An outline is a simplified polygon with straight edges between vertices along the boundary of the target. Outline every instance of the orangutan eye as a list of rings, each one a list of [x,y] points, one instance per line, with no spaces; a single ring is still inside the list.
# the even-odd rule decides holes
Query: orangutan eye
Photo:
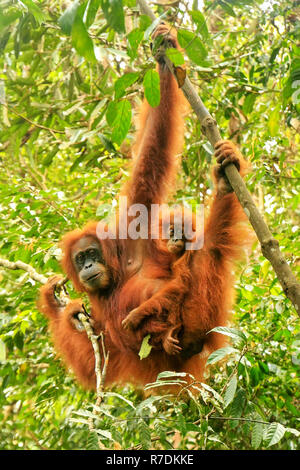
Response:
[[[80,254],[76,255],[75,260],[77,264],[82,265],[84,262],[84,254],[82,253],[78,253]]]
[[[96,249],[90,249],[88,252],[89,256],[94,260],[96,260],[98,253]]]

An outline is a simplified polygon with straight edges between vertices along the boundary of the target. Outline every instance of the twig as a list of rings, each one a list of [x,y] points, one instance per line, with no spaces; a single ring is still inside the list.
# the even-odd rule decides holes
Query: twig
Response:
[[[130,420],[149,419],[147,420],[153,419],[157,419],[174,422],[173,423],[179,422],[181,421],[176,419],[169,417],[171,418],[167,418],[163,416],[154,416],[147,415],[143,416],[136,416],[131,418],[117,419],[114,422],[114,423],[130,421]],[[247,418],[235,417],[231,417],[214,416],[208,418],[210,419],[231,420],[242,421],[265,424],[266,425],[270,425],[271,423],[269,422],[256,419]],[[198,420],[197,422],[188,421],[187,424],[198,424]],[[171,430],[173,431],[169,431],[170,434],[176,430]],[[160,438],[159,436],[155,436],[155,439]]]
[[[258,423],[266,425],[270,425],[272,423],[260,420],[247,418],[231,417],[212,416],[210,416],[209,419],[214,419],[230,421],[240,421],[254,423]]]
[[[104,382],[102,377],[101,368],[101,359],[98,339],[100,338],[96,335],[95,335],[89,320],[89,316],[86,311],[85,307],[83,306],[84,313],[79,313],[78,318],[84,326],[88,337],[92,344],[94,350],[95,360],[96,387],[97,405],[102,402],[103,394],[103,386]],[[103,370],[106,366],[105,355],[104,357],[104,363]]]
[[[33,192],[43,201],[53,209],[67,222],[69,222],[68,218],[65,216],[58,206],[56,202],[41,195],[39,191],[33,186],[29,184],[27,184],[26,187],[27,189],[28,187],[29,191]]]
[[[225,172],[228,179],[254,230],[261,245],[263,255],[269,260],[272,265],[285,294],[293,304],[300,317],[300,285],[280,250],[278,241],[274,239],[266,223],[255,205],[249,192],[235,165],[231,164],[225,167]],[[202,131],[213,146],[221,139],[221,136],[217,124],[208,111],[193,87],[187,76],[182,87],[182,91],[194,110],[200,122]],[[144,0],[137,0],[142,13],[147,14],[153,21],[157,19]],[[165,56],[165,61],[171,72],[174,74],[174,67],[171,61]]]
[[[27,264],[20,261],[12,262],[2,258],[0,258],[0,266],[2,266],[8,269],[15,270],[20,269],[25,271],[29,273],[30,278],[42,284],[44,284],[47,282],[47,278],[44,276],[40,274],[31,266]]]
[[[42,445],[37,437],[31,430],[27,430],[27,434],[36,444],[41,450],[45,450],[48,451],[49,449],[49,448]]]
[[[101,331],[100,336],[95,335],[93,330],[89,321],[89,316],[86,311],[86,310],[83,304],[83,309],[84,313],[79,313],[78,318],[80,320],[84,327],[88,337],[92,344],[94,350],[95,362],[96,388],[96,400],[95,407],[98,407],[101,403],[103,399],[103,390],[108,362],[109,358],[109,350],[107,354],[104,347],[103,334]],[[98,444],[100,449],[104,449],[104,447],[99,436],[97,435],[96,430],[94,424],[94,417],[97,417],[97,412],[94,407],[93,415],[95,416],[88,419],[89,425],[89,430],[96,433],[97,437]],[[101,372],[101,358],[99,346],[99,339],[101,339],[101,343],[103,354],[103,358],[104,362],[103,367]]]
[[[65,134],[65,131],[58,130],[56,129],[52,129],[50,128],[37,123],[22,115],[13,109],[12,107],[1,101],[0,100],[0,104],[9,109],[12,113],[31,124],[32,125],[38,128],[49,131],[54,137],[55,138],[56,138],[54,134],[54,133]]]

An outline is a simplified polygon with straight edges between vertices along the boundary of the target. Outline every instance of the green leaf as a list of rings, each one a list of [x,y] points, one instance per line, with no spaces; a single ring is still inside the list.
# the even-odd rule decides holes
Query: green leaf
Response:
[[[223,1],[219,1],[219,5],[223,8],[223,10],[231,16],[236,17],[236,15],[233,9],[232,8],[227,2]]]
[[[125,138],[130,127],[131,123],[131,103],[127,100],[123,100],[118,102],[116,108],[116,117],[113,122],[112,140],[120,145]]]
[[[127,52],[128,56],[132,59],[136,58],[139,45],[144,37],[144,32],[137,28],[131,31],[127,36],[128,45]]]
[[[44,158],[43,163],[42,161],[43,166],[49,166],[52,162],[55,156],[59,149],[59,146],[57,145],[55,145],[52,150],[53,151],[49,152],[45,159]]]
[[[287,99],[293,95],[294,97],[293,101],[296,102],[299,92],[297,89],[298,88],[299,90],[299,83],[297,86],[297,83],[300,79],[300,58],[295,58],[292,62],[290,68],[290,75],[288,79],[285,84],[282,94],[284,101],[285,104],[287,100]],[[294,87],[296,83],[297,88],[295,88]]]
[[[151,351],[152,347],[149,343],[151,336],[149,333],[148,335],[143,338],[143,339],[139,353],[139,356],[141,360],[149,356],[149,355]]]
[[[110,431],[106,430],[102,430],[97,428],[96,430],[95,428],[95,432],[101,436],[110,440],[112,440],[112,435]]]
[[[249,93],[245,98],[243,105],[243,110],[246,115],[250,114],[252,112],[256,98],[256,95],[252,93]]]
[[[240,417],[243,411],[246,401],[246,394],[244,390],[243,389],[239,389],[235,396],[233,401],[230,407],[230,412],[232,416],[233,417]]]
[[[94,45],[81,18],[77,14],[73,23],[72,32],[72,43],[79,55],[85,58],[92,63],[96,61],[94,50]]]
[[[128,7],[130,8],[134,8],[136,5],[136,0],[123,0],[123,5]]]
[[[6,358],[6,347],[4,342],[0,339],[0,362],[4,362]]]
[[[24,341],[24,335],[18,330],[14,336],[14,340],[15,344],[19,350],[23,351]]]
[[[102,134],[98,134],[99,137],[105,149],[109,151],[108,152],[116,153],[116,149],[113,144],[106,136]]]
[[[292,428],[286,427],[286,432],[290,432],[291,433],[297,437],[300,437],[300,431],[296,429]]]
[[[176,67],[184,64],[184,58],[182,54],[178,49],[172,48],[168,48],[166,51],[166,55],[172,62],[175,66]]]
[[[110,101],[107,108],[106,114],[106,118],[107,124],[111,127],[113,127],[114,121],[116,120],[117,116],[117,110],[118,102],[116,101]]]
[[[189,175],[189,171],[188,166],[185,160],[182,160],[182,167],[184,171],[184,172],[188,177]]]
[[[252,383],[253,386],[257,386],[263,377],[263,375],[260,368],[258,364],[256,363],[250,370],[250,375]]]
[[[273,49],[271,54],[270,57],[269,61],[271,65],[273,63],[277,55],[281,48],[281,45],[280,47],[276,47]]]
[[[224,399],[224,408],[226,408],[233,400],[236,392],[237,386],[237,378],[236,374],[234,374],[229,383],[225,392]]]
[[[41,23],[47,19],[47,15],[38,7],[36,3],[35,3],[31,0],[22,0],[22,3],[27,7],[29,12],[33,15],[38,24],[41,25]]]
[[[275,304],[275,308],[276,312],[280,314],[284,312],[285,308],[284,304],[280,301]]]
[[[0,29],[1,31],[5,29],[4,28],[12,23],[23,14],[22,13],[21,11],[15,11],[7,12],[4,14],[0,9]]]
[[[216,327],[209,331],[213,332],[213,331],[230,337],[241,340],[244,342],[248,341],[247,340],[246,336],[241,331],[234,328],[224,327]]]
[[[275,422],[270,424],[267,430],[265,440],[267,443],[267,447],[269,447],[276,444],[281,440],[284,435],[286,431],[286,428],[282,425],[279,423],[275,423]]]
[[[151,446],[151,432],[149,427],[145,422],[143,419],[140,419],[137,424],[137,427],[139,435],[139,440],[142,446],[142,449],[145,450],[149,449]]]
[[[84,152],[76,159],[75,160],[70,168],[70,173],[71,173],[76,170],[76,169],[81,162],[85,160],[86,156]]]
[[[160,380],[164,378],[169,378],[186,377],[187,375],[187,373],[185,372],[179,372],[169,371],[165,371],[158,374],[157,379]]]
[[[59,17],[58,23],[64,33],[68,35],[71,35],[73,25],[77,12],[79,5],[79,1],[75,0],[72,5],[70,5],[60,18]]]
[[[262,441],[263,436],[264,426],[262,423],[255,423],[252,430],[251,441],[252,446],[254,449],[258,449]]]
[[[148,390],[152,388],[162,387],[166,386],[184,384],[182,385],[186,385],[187,383],[186,381],[178,379],[174,379],[176,380],[163,381],[163,380],[147,384],[144,388],[144,390]]]
[[[269,116],[268,127],[270,134],[273,137],[277,135],[278,134],[280,117],[280,108],[278,107],[276,107],[270,114]]]
[[[186,52],[188,56],[194,63],[198,65],[203,65],[204,60],[207,56],[207,51],[205,47],[199,37],[198,37],[192,32],[180,29],[177,36],[179,44]]]
[[[124,94],[126,89],[131,86],[131,85],[137,81],[140,75],[138,72],[134,72],[130,73],[126,73],[116,81],[114,86],[115,90],[115,97],[116,99],[121,98]]]
[[[151,23],[152,23],[150,18],[146,15],[145,16],[144,14],[139,17],[139,21],[140,29],[143,31],[150,27]]]
[[[218,392],[208,385],[204,383],[201,383],[201,386],[208,391],[211,392],[216,399],[217,400],[221,403],[223,404],[224,401],[222,397]]]
[[[115,392],[105,392],[105,396],[108,397],[114,397],[118,398],[123,401],[127,403],[129,406],[135,410],[136,408],[134,404],[131,400],[129,400],[125,397]]]
[[[221,348],[217,350],[210,354],[209,358],[208,356],[207,364],[212,364],[217,362],[222,359],[227,355],[231,353],[237,351],[233,348],[228,346],[228,347]]]
[[[148,70],[145,75],[144,78],[143,82],[145,94],[145,96],[150,106],[155,107],[159,105],[160,101],[160,78],[158,72],[154,70]]]
[[[95,19],[98,9],[100,5],[100,0],[88,0],[88,2],[84,15],[84,22],[87,28],[89,28],[93,23]]]
[[[201,34],[201,35],[204,40],[209,38],[209,34],[205,18],[203,14],[198,10],[192,10],[191,12],[190,10],[190,14],[192,18],[192,19],[197,26],[197,32]]]
[[[275,333],[273,338],[274,338],[275,341],[279,341],[284,339],[287,340],[292,336],[292,333],[287,329],[282,329],[284,330],[280,330]]]
[[[101,0],[101,5],[104,15],[109,26],[117,32],[120,33],[125,33],[125,23],[124,18],[123,5],[122,0]]]

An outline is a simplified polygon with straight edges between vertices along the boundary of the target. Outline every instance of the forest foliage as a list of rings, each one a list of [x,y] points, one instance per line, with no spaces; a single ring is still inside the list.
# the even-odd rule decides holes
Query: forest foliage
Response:
[[[78,1],[0,0],[0,256],[8,260],[28,263],[45,276],[61,272],[59,241],[65,232],[84,225],[88,220],[106,216],[108,204],[114,205],[121,185],[128,176],[136,115],[144,95],[153,107],[159,103],[158,77],[149,45],[153,26],[147,16],[141,15],[135,0],[96,0]],[[147,398],[129,386],[107,391],[95,418],[95,394],[82,389],[56,356],[47,328],[47,322],[36,306],[39,284],[23,271],[0,268],[0,389],[0,449],[150,449],[299,449],[299,386],[300,336],[298,316],[254,238],[252,251],[239,267],[232,324],[220,333],[229,335],[230,345],[212,354],[205,385],[195,384],[200,394],[196,399],[185,385],[185,376],[164,373],[158,379],[154,393],[164,381],[177,380],[186,392],[175,396],[155,394]],[[251,164],[251,171],[246,178],[247,186],[295,274],[299,273],[300,246],[299,197],[300,65],[300,1],[243,0],[167,1],[161,0],[150,6],[156,14],[176,27],[183,53],[170,49],[168,56],[177,66],[185,62],[189,77],[212,115],[216,118],[223,137],[233,139]],[[186,136],[175,201],[208,205],[212,190],[211,169],[214,162],[212,147],[204,138],[194,113],[189,109],[186,114]]]

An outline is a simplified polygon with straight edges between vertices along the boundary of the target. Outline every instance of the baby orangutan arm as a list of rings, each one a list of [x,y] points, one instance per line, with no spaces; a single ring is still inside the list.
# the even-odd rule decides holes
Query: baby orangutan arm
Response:
[[[181,311],[183,299],[187,292],[190,284],[190,271],[188,265],[189,253],[184,253],[181,258],[174,263],[173,268],[174,278],[170,280],[165,287],[161,289],[149,299],[136,308],[132,310],[122,322],[122,326],[126,329],[137,329],[143,320],[149,316],[154,315],[159,318],[167,311],[167,317],[166,322],[170,325],[162,339],[163,348],[170,355],[179,353],[181,349],[177,335],[180,330],[182,325],[181,316]]]

